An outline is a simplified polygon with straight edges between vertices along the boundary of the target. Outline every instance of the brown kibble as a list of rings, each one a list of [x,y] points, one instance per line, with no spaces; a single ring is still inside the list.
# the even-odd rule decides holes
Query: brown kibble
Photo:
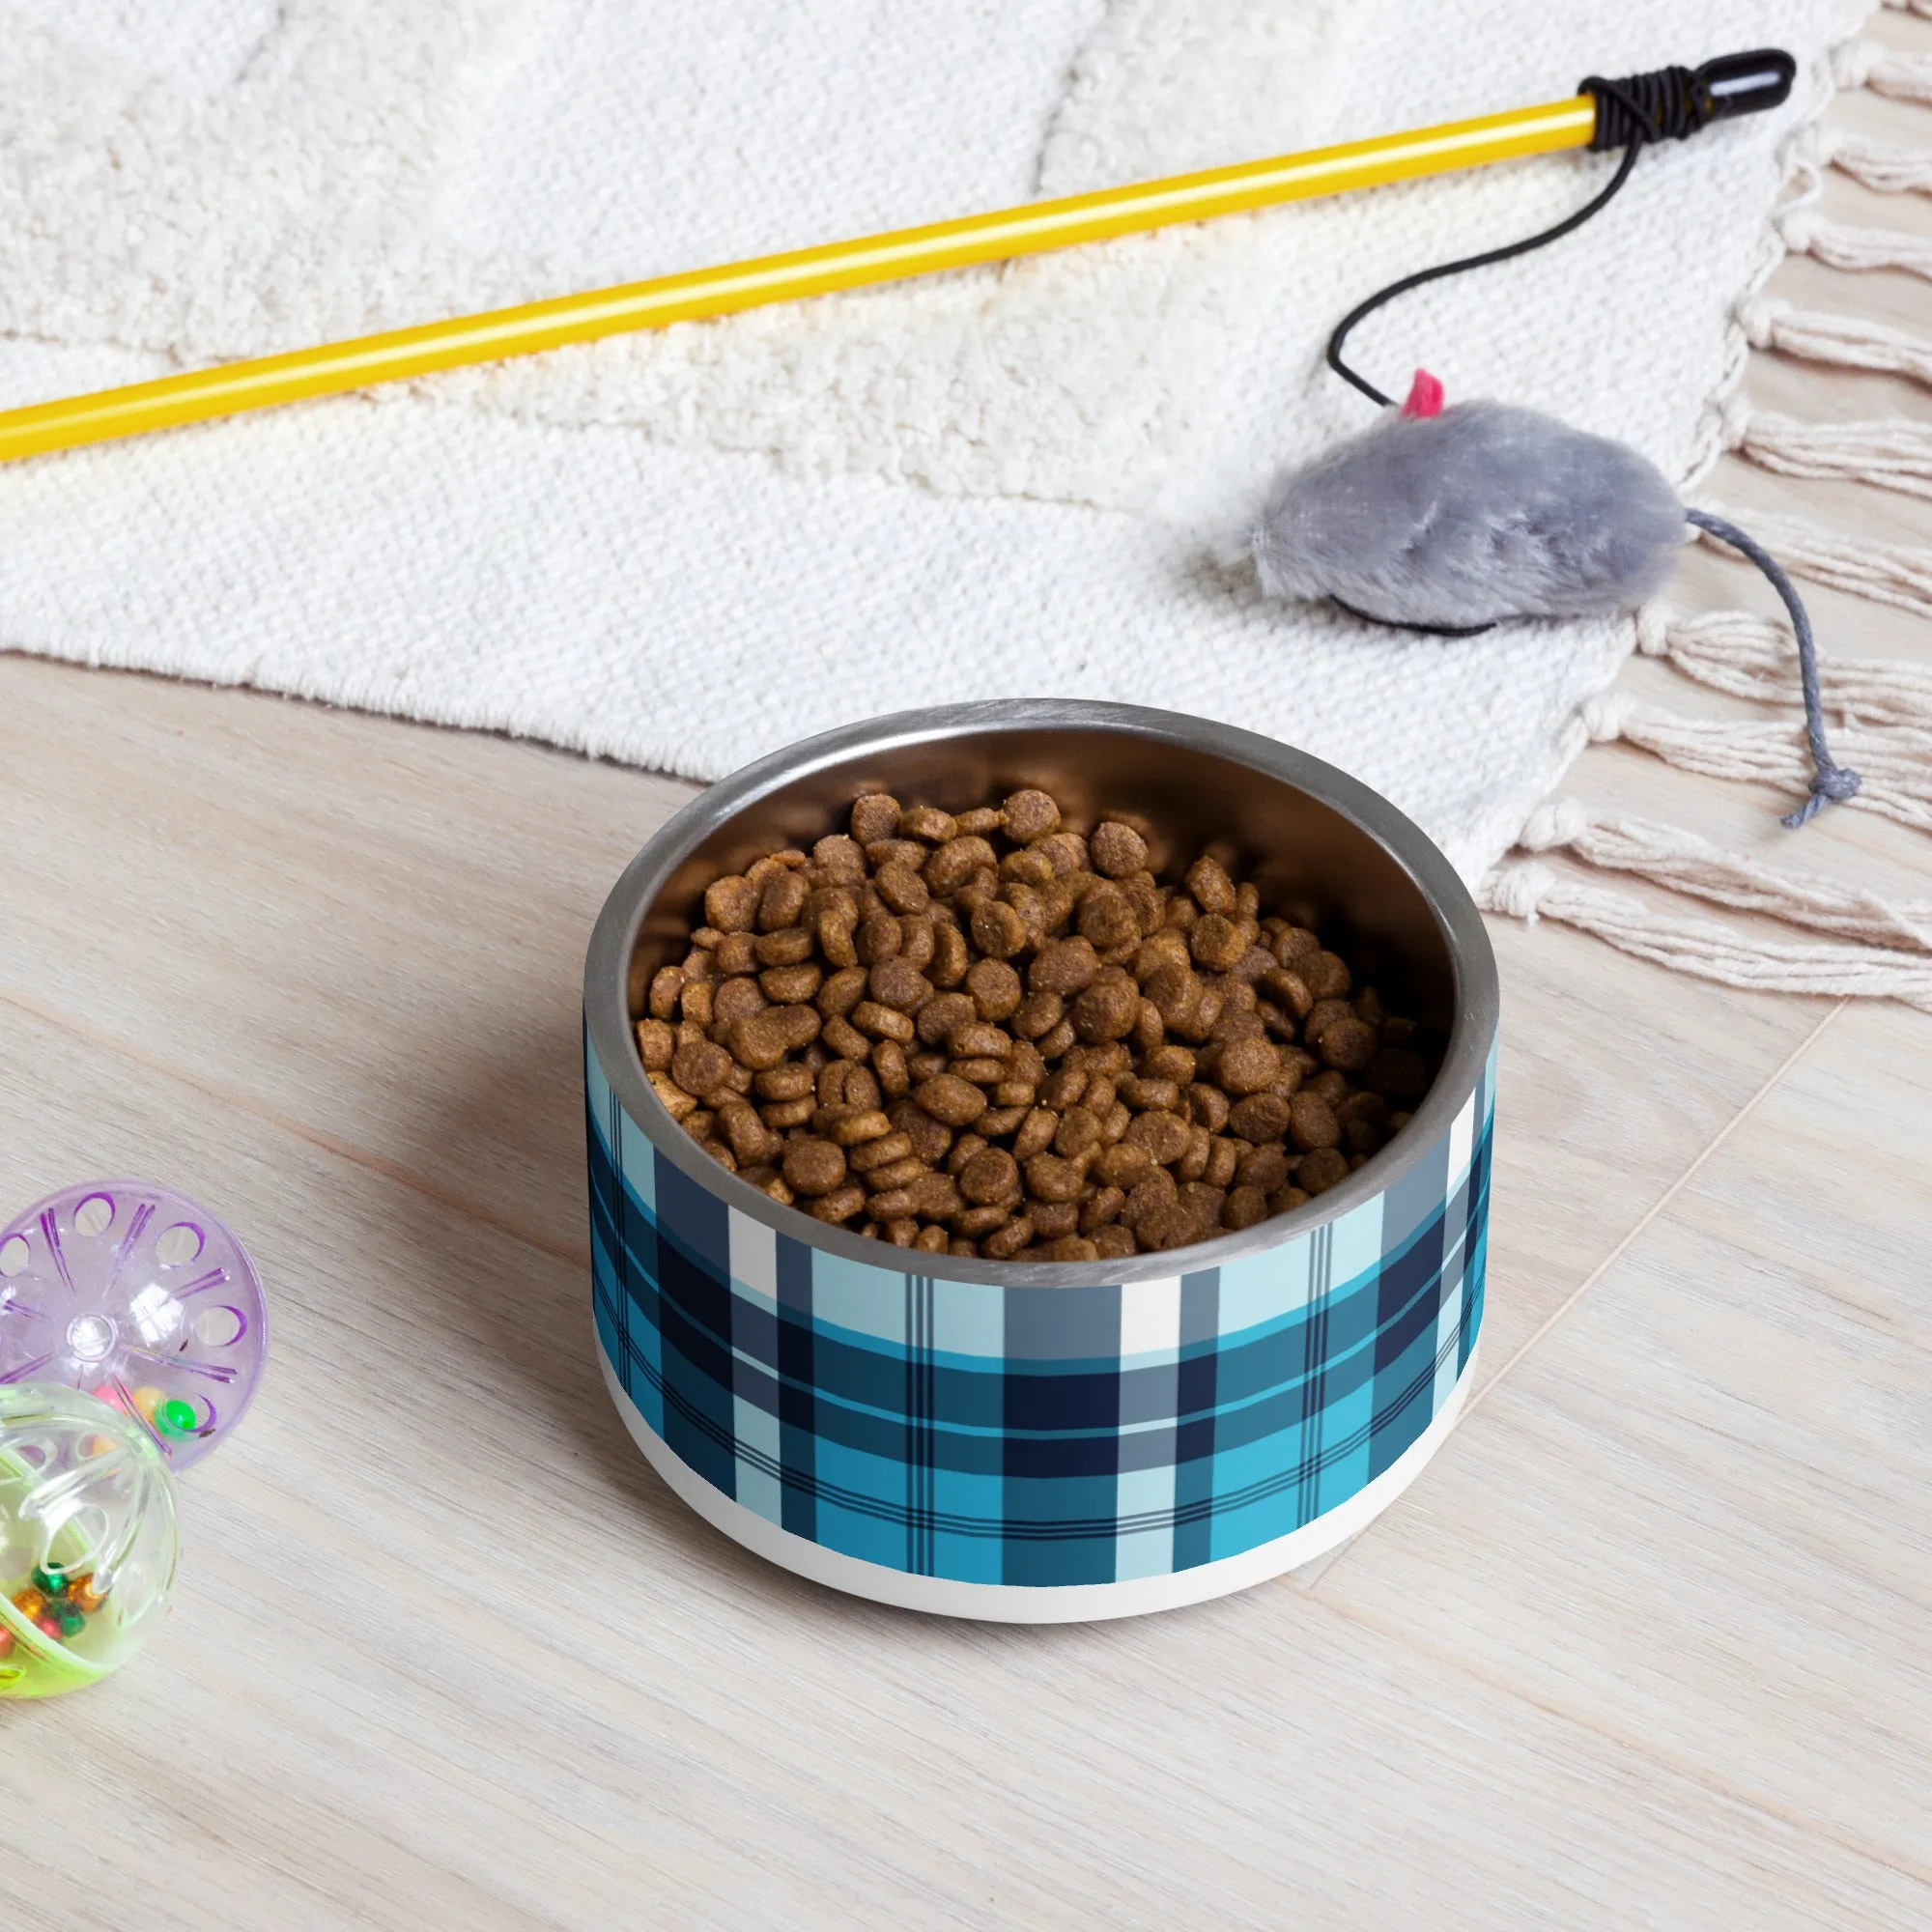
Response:
[[[1034,1228],[1031,1219],[1023,1215],[1010,1220],[981,1240],[980,1253],[988,1259],[1007,1260],[1031,1243],[1034,1237]]]
[[[855,1183],[838,1189],[810,1203],[809,1210],[814,1218],[834,1225],[848,1221],[866,1206],[865,1192]]]
[[[1037,890],[1048,886],[1057,876],[1051,856],[1036,847],[1009,854],[1001,860],[999,869],[1002,880],[1023,883]]]
[[[1240,1151],[1234,1141],[1222,1136],[1215,1136],[1210,1139],[1207,1164],[1202,1179],[1210,1185],[1225,1190],[1234,1182]]]
[[[931,844],[942,844],[954,838],[959,829],[958,824],[952,815],[931,806],[916,806],[904,810],[897,827],[898,837],[922,840]]]
[[[801,924],[758,935],[754,943],[753,953],[756,964],[767,968],[802,964],[810,959],[814,948],[814,933]]]
[[[1283,1214],[1307,1204],[1312,1197],[1305,1190],[1292,1182],[1269,1196],[1268,1204],[1271,1214]]]
[[[727,1171],[736,1171],[737,1159],[728,1146],[714,1139],[699,1140],[700,1149]]]
[[[811,849],[812,862],[818,872],[828,881],[845,884],[858,884],[866,877],[866,863],[862,847],[851,837],[834,835],[817,840]]]
[[[1090,837],[1089,845],[1093,868],[1110,879],[1122,879],[1145,867],[1148,863],[1148,847],[1145,838],[1129,825],[1108,820],[1099,825]]]
[[[985,1094],[975,1085],[951,1073],[945,1073],[923,1081],[916,1089],[913,1096],[923,1110],[934,1119],[951,1127],[968,1126],[985,1112],[988,1104]]]
[[[764,998],[774,1004],[788,1005],[810,1001],[814,998],[823,980],[822,969],[811,962],[791,966],[769,968],[759,976],[757,983]],[[719,1009],[720,1017],[726,1017],[722,1004]],[[727,985],[742,982],[728,981]]]
[[[892,1132],[891,1123],[884,1112],[874,1109],[846,1115],[830,1123],[826,1129],[826,1137],[842,1149],[887,1137]]]
[[[1188,1128],[1189,1140],[1187,1149],[1173,1168],[1178,1179],[1187,1182],[1203,1180],[1211,1153],[1212,1138],[1205,1126],[1195,1125]],[[1218,1203],[1214,1212],[1218,1218]]]
[[[1140,940],[1140,921],[1131,900],[1118,886],[1103,883],[1090,890],[1080,901],[1077,922],[1080,935],[1094,947],[1104,952],[1138,944]]]
[[[854,1172],[869,1174],[913,1157],[911,1137],[901,1131],[895,1130],[853,1147],[847,1153],[848,1164]]]
[[[1191,1210],[1203,1233],[1195,1237],[1202,1238],[1218,1229],[1226,1198],[1226,1190],[1213,1186],[1203,1179],[1195,1179],[1184,1184],[1181,1190],[1181,1203]]]
[[[1128,1127],[1123,1145],[1139,1147],[1154,1161],[1164,1166],[1180,1159],[1191,1145],[1190,1128],[1174,1114],[1151,1113],[1139,1116]]]
[[[1058,829],[1061,815],[1057,803],[1048,793],[1036,789],[1026,789],[1014,793],[1005,800],[1002,810],[1004,828],[1009,838],[1019,844],[1027,844]]]
[[[977,1014],[976,1003],[965,993],[945,992],[936,994],[921,1006],[916,1016],[916,1029],[919,1039],[929,1048],[945,1046],[955,1030],[975,1021]]]
[[[1076,1036],[1083,1039],[1095,1042],[1121,1039],[1132,1031],[1138,1015],[1141,995],[1130,975],[1119,967],[1103,967],[1075,1000],[1069,1016]]]
[[[1345,1075],[1334,1069],[1324,1069],[1306,1085],[1308,1091],[1333,1108],[1339,1105],[1346,1096],[1349,1090],[1349,1083]]]
[[[1034,1108],[1026,1117],[1018,1131],[1013,1151],[1017,1158],[1024,1160],[1050,1148],[1058,1128],[1059,1116],[1048,1108]]]
[[[793,870],[780,869],[765,880],[758,898],[756,923],[761,932],[768,933],[793,927],[801,917],[810,890],[802,875]]]
[[[898,831],[901,823],[901,809],[897,800],[886,794],[867,794],[854,801],[850,817],[850,834],[860,845],[894,837]]]
[[[1329,1026],[1340,1020],[1353,1019],[1352,1009],[1346,1000],[1332,996],[1318,1000],[1305,1017],[1302,1030],[1304,1038],[1311,1047],[1318,1047],[1322,1035]]]
[[[874,886],[880,896],[894,912],[904,915],[924,911],[931,895],[923,876],[909,866],[895,864],[883,867],[876,876]]]
[[[1079,1163],[1043,1151],[1029,1157],[1023,1165],[1028,1192],[1041,1203],[1076,1202],[1085,1177]]]
[[[1037,953],[1029,966],[1026,982],[1030,993],[1046,992],[1065,996],[1079,993],[1094,980],[1100,967],[1093,944],[1085,937],[1052,940]]]
[[[991,1024],[973,1019],[967,1019],[952,1028],[944,1037],[949,1052],[957,1057],[997,1058],[1009,1065],[1014,1043],[1009,1035]],[[923,1034],[923,1008],[920,1016]]]
[[[809,1095],[802,1098],[767,1103],[761,1106],[760,1113],[767,1125],[778,1131],[784,1131],[809,1122],[817,1108],[815,1100]]]
[[[1305,1091],[1295,1094],[1290,1105],[1289,1130],[1295,1146],[1305,1152],[1321,1149],[1334,1149],[1341,1140],[1341,1126],[1327,1101],[1312,1092]]]
[[[904,928],[896,916],[882,910],[861,921],[854,934],[854,953],[859,964],[868,967],[896,956],[904,946]]]
[[[1031,1107],[1022,1103],[1004,1104],[990,1107],[976,1125],[988,1137],[1001,1137],[1013,1132],[1020,1126]]]
[[[1198,1238],[1202,1231],[1192,1209],[1177,1201],[1171,1205],[1154,1208],[1140,1218],[1135,1227],[1136,1236],[1143,1249],[1160,1251],[1184,1245]]]
[[[1320,940],[1315,932],[1305,927],[1290,925],[1278,934],[1275,941],[1275,952],[1283,965],[1300,974],[1305,963],[1313,960],[1321,951]]]
[[[844,1151],[829,1140],[813,1137],[803,1137],[787,1144],[781,1161],[781,1171],[787,1183],[799,1194],[813,1197],[823,1196],[841,1186],[846,1178],[847,1164]]]
[[[847,1016],[866,995],[868,984],[868,974],[866,968],[853,966],[838,970],[822,982],[813,1002],[825,1019]]]
[[[1321,950],[1313,958],[1299,964],[1297,970],[1318,1001],[1332,997],[1344,997],[1349,993],[1351,981],[1348,966],[1337,954]]]
[[[1085,1106],[1075,1106],[1065,1113],[1056,1131],[1053,1146],[1054,1152],[1066,1160],[1074,1160],[1090,1150],[1097,1148],[1101,1140],[1101,1122],[1099,1117]]]
[[[1411,1100],[1419,1097],[1428,1086],[1427,1065],[1419,1055],[1406,1048],[1383,1048],[1375,1055],[1368,1067],[1367,1080],[1371,1090],[1392,1100]]]
[[[1357,1072],[1367,1067],[1378,1051],[1378,1036],[1375,1030],[1357,1018],[1337,1021],[1324,1030],[1320,1042],[1320,1052],[1329,1067],[1349,1072]]]
[[[1221,1049],[1216,1078],[1219,1086],[1227,1094],[1238,1096],[1253,1094],[1270,1087],[1282,1070],[1278,1050],[1264,1038],[1246,1038],[1234,1041]]]
[[[850,1015],[850,1024],[861,1033],[869,1037],[895,1039],[904,1045],[915,1037],[913,1021],[907,1012],[869,999],[859,1003]]]
[[[1262,976],[1257,985],[1297,1020],[1307,1017],[1315,1004],[1315,996],[1301,976],[1292,968],[1277,967]]]
[[[1017,1194],[1020,1184],[1020,1167],[1012,1154],[1002,1149],[988,1147],[973,1156],[965,1165],[957,1177],[960,1191],[967,1200],[977,1205],[988,1205],[1007,1201]]]
[[[1095,1160],[1092,1171],[1104,1185],[1131,1190],[1154,1169],[1152,1158],[1147,1149],[1123,1138],[1118,1143],[1105,1148]]]
[[[1120,1094],[1135,1112],[1161,1111],[1179,1113],[1182,1104],[1181,1090],[1176,1081],[1166,1078],[1130,1078],[1121,1084]]]
[[[889,958],[871,967],[867,984],[872,1002],[909,1014],[917,1010],[933,993],[932,985],[918,969],[902,958]],[[914,1031],[909,1025],[902,1038],[911,1039]],[[855,1018],[855,1023],[866,1031],[865,1022]]]
[[[988,1204],[964,1208],[952,1221],[956,1234],[977,1241],[1007,1225],[1010,1217],[1010,1210],[1005,1204]]]
[[[636,1036],[640,1059],[647,1071],[668,1071],[675,1049],[675,1035],[667,1021],[656,1018],[646,1018],[636,1023]]]
[[[971,937],[983,952],[995,958],[1006,959],[1014,956],[1024,949],[1028,939],[1027,925],[1019,911],[1004,900],[991,900],[975,909],[971,923]]]
[[[1198,920],[1190,929],[1188,938],[1191,953],[1197,964],[1208,972],[1227,973],[1246,952],[1245,935],[1238,925],[1221,914],[1208,914]]]
[[[1053,1071],[1039,1089],[1039,1104],[1056,1112],[1078,1103],[1084,1098],[1092,1076],[1085,1065],[1063,1064]]]
[[[1229,1194],[1222,1208],[1221,1225],[1231,1231],[1242,1231],[1257,1224],[1268,1216],[1267,1197],[1259,1187],[1246,1184],[1235,1187]]]
[[[768,1129],[753,1107],[743,1101],[734,1099],[720,1106],[718,1113],[719,1124],[733,1154],[741,1166],[771,1159],[779,1153],[782,1145],[779,1137]]]
[[[923,875],[930,893],[938,897],[958,892],[978,871],[994,867],[997,862],[993,848],[982,836],[957,837],[940,845],[926,860]]]
[[[724,933],[749,931],[755,926],[760,899],[759,890],[742,875],[730,875],[715,881],[705,889],[704,903],[706,923]]]
[[[723,1087],[731,1069],[732,1058],[724,1048],[708,1041],[697,1041],[678,1048],[673,1056],[670,1071],[677,1085],[685,1091],[707,1100]]]
[[[1265,1197],[1287,1182],[1290,1177],[1289,1158],[1279,1146],[1272,1144],[1256,1148],[1238,1158],[1236,1177],[1237,1185],[1256,1188]]]
[[[727,977],[739,977],[754,973],[759,965],[756,938],[751,931],[720,935],[720,942],[712,956],[719,973]]]
[[[1189,1123],[1202,1126],[1211,1133],[1219,1133],[1229,1124],[1232,1109],[1226,1094],[1220,1087],[1198,1080],[1188,1090],[1186,1097],[1186,1111]]]
[[[1090,1238],[1075,1234],[1061,1236],[1050,1243],[1044,1258],[1052,1262],[1093,1262],[1099,1260],[1099,1251],[1095,1243]]]
[[[1081,1233],[1091,1235],[1096,1230],[1117,1221],[1125,1206],[1126,1194],[1119,1186],[1103,1186],[1083,1200],[1080,1207],[1079,1228]]]
[[[1185,876],[1186,890],[1203,914],[1227,916],[1236,912],[1237,898],[1236,888],[1225,867],[1214,857],[1203,855],[1188,870]]]
[[[1017,971],[1001,960],[982,958],[971,966],[965,977],[965,989],[974,1002],[978,1018],[996,1023],[1011,1017],[1022,1003],[1023,987]]]
[[[653,1071],[647,1074],[647,1079],[657,1096],[674,1120],[682,1122],[697,1110],[697,1098],[678,1088],[668,1073]]]
[[[923,1162],[912,1156],[906,1156],[865,1171],[865,1185],[873,1190],[890,1192],[905,1188],[930,1171]]]
[[[1346,1178],[1350,1171],[1349,1159],[1335,1147],[1322,1147],[1309,1152],[1302,1161],[1296,1175],[1297,1184],[1311,1197],[1320,1195]]]
[[[1292,1100],[1276,1092],[1270,1091],[1247,1096],[1230,1109],[1226,1123],[1228,1131],[1240,1138],[1259,1144],[1278,1139],[1290,1129]]]
[[[895,1127],[906,1134],[912,1142],[914,1153],[926,1164],[936,1166],[945,1158],[952,1144],[952,1130],[937,1121],[909,1096],[886,1110]]]
[[[1062,995],[1043,991],[1030,994],[1018,1004],[1011,1015],[1011,1031],[1021,1039],[1041,1040],[1059,1025],[1065,1017],[1065,1005]]]
[[[901,1097],[908,1092],[912,1083],[903,1046],[897,1040],[882,1039],[874,1043],[870,1057],[874,1072],[883,1095],[894,1098]]]
[[[934,1255],[948,1253],[950,1245],[950,1237],[946,1229],[939,1224],[930,1224],[923,1229],[913,1246],[919,1251]]]
[[[647,1004],[649,1016],[668,1022],[676,1016],[680,998],[685,981],[682,970],[672,965],[658,969],[650,983]]]
[[[1005,1059],[968,1056],[953,1058],[944,1071],[982,1088],[990,1088],[1005,1082],[1008,1070]]]
[[[679,1013],[684,1020],[702,1028],[710,1026],[715,1018],[714,990],[710,983],[692,980],[688,975],[679,1001]]]

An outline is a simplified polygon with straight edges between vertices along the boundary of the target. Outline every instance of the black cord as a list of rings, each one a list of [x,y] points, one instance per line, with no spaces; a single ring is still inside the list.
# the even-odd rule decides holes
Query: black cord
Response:
[[[1578,84],[1578,93],[1592,95],[1598,105],[1597,128],[1589,145],[1594,152],[1621,145],[1626,151],[1608,185],[1579,210],[1544,232],[1500,247],[1415,272],[1380,289],[1348,314],[1331,333],[1326,350],[1327,366],[1379,407],[1390,406],[1393,399],[1374,386],[1342,358],[1342,345],[1356,325],[1395,297],[1437,279],[1522,255],[1563,238],[1598,213],[1625,186],[1642,146],[1661,138],[1685,138],[1716,117],[1711,96],[1691,70],[1673,68],[1614,81],[1592,75]]]

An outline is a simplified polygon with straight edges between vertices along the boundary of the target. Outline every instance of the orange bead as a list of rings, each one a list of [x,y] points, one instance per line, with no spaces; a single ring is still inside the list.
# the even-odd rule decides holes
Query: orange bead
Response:
[[[83,1614],[92,1614],[99,1610],[104,1601],[104,1593],[97,1593],[92,1586],[92,1576],[83,1576],[69,1579],[66,1592],[69,1602]]]
[[[17,1592],[12,1600],[14,1605],[28,1621],[35,1621],[40,1617],[46,1605],[46,1597],[41,1590],[30,1585]]]

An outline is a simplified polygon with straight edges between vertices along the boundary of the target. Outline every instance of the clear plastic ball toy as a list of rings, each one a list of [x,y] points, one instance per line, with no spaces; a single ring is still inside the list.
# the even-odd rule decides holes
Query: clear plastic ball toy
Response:
[[[27,1382],[0,1386],[0,1698],[44,1696],[84,1687],[114,1671],[138,1650],[167,1611],[178,1555],[173,1482],[155,1440],[138,1419],[72,1387]]]

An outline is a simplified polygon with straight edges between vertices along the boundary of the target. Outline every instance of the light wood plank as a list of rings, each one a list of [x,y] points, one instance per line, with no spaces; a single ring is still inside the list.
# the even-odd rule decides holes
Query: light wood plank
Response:
[[[1283,1587],[1136,1625],[1025,1632],[924,1620],[835,1598],[747,1558],[683,1511],[629,1447],[595,1378],[580,1270],[172,1078],[132,1065],[0,1000],[0,1113],[31,1153],[16,1180],[31,1188],[94,1167],[157,1171],[205,1193],[246,1234],[266,1272],[276,1328],[272,1367],[244,1431],[183,1483],[186,1545],[177,1610],[149,1654],[106,1687],[55,1705],[0,1707],[1,1897],[30,1923],[70,1880],[84,1845],[92,1897],[136,1901],[143,1925],[698,1926],[1407,1926],[1911,1925],[1918,1893],[1883,1865]]]
[[[1924,1294],[1932,1221],[1924,1160],[1932,1139],[1932,1090],[1922,1017],[1876,1005],[1847,1010],[1561,1327],[1479,1408],[1413,1492],[1320,1579],[1318,1593],[1620,1735],[1641,1735],[1677,1764],[1817,1823],[1932,1883],[1932,1681],[1922,1639],[1932,1605],[1932,1543],[1923,1504],[1932,1477],[1932,1307]]]

